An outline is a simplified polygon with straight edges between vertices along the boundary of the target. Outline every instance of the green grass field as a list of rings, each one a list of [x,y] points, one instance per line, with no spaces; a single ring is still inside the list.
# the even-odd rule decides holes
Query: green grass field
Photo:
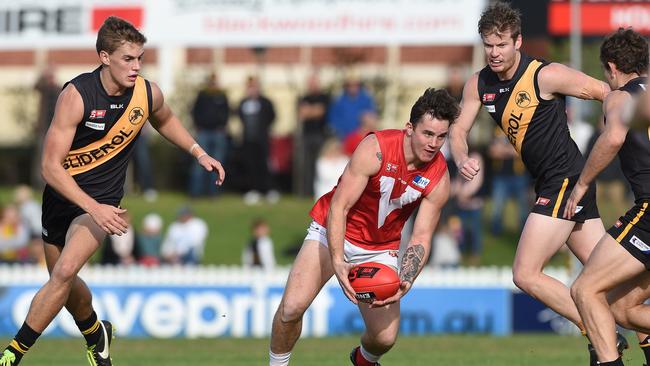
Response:
[[[509,337],[469,336],[456,336],[401,337],[394,348],[380,360],[383,366],[416,366],[420,365],[461,366],[475,365],[488,366],[587,366],[589,362],[584,339],[580,337],[549,335],[520,335]],[[117,338],[112,349],[113,361],[116,366],[177,366],[194,365],[233,366],[268,365],[268,339],[233,339],[229,338],[190,340],[138,340]],[[348,354],[352,347],[358,343],[358,337],[342,337],[338,338],[303,339],[299,341],[292,357],[292,366],[336,366],[349,365]],[[21,364],[26,366],[75,365],[86,365],[85,351],[82,339],[45,339],[38,342]],[[644,361],[642,353],[637,346],[625,352],[624,360],[627,365],[641,366]],[[631,345],[635,344],[632,335],[627,335]]]

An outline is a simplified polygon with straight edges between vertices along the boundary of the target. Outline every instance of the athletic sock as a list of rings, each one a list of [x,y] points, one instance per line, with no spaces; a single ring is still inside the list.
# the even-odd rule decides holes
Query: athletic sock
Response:
[[[12,352],[16,357],[19,361],[24,355],[33,345],[41,334],[35,331],[24,322],[21,327],[6,349]]]
[[[603,366],[624,366],[624,364],[621,357],[620,357],[616,359],[616,360],[608,362],[598,362],[598,365]]]
[[[102,334],[102,328],[97,316],[94,310],[88,319],[80,321],[75,321],[76,324],[84,337],[86,341],[87,345],[97,344]]]
[[[643,352],[645,356],[646,360],[646,364],[650,365],[650,336],[648,336],[641,342],[639,342],[639,345]]]
[[[368,352],[362,345],[359,348],[359,352],[356,353],[356,360],[355,360],[358,366],[374,366],[378,361],[380,357]]]
[[[276,354],[269,350],[269,357],[270,361],[269,366],[288,366],[291,354],[291,352],[280,354]]]

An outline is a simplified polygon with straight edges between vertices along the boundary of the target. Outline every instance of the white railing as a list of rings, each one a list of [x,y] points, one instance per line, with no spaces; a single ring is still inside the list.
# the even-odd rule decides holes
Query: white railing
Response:
[[[113,285],[117,284],[132,285],[164,285],[199,286],[214,285],[248,285],[256,283],[265,283],[269,285],[284,285],[290,269],[289,265],[270,271],[244,268],[240,266],[213,265],[203,266],[165,266],[153,267],[131,266],[105,266],[91,265],[83,268],[79,275],[88,283]],[[498,287],[515,288],[512,279],[512,268],[505,266],[501,267],[493,266],[491,267],[463,267],[452,269],[441,269],[425,268],[416,281],[416,286],[421,285],[443,287]],[[44,267],[36,265],[2,264],[0,268],[0,286],[27,284],[39,284],[47,281],[48,275]],[[545,270],[546,273],[566,284],[570,282],[570,275],[567,269],[559,267],[550,267]],[[329,284],[337,284],[333,277]]]

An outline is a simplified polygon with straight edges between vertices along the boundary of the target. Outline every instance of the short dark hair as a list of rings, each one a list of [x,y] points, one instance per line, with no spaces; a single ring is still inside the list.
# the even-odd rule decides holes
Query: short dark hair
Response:
[[[600,51],[600,60],[605,69],[610,71],[608,61],[616,65],[617,69],[626,74],[638,73],[639,75],[647,72],[649,62],[648,49],[648,43],[645,38],[630,28],[621,28],[606,37],[601,46]]]
[[[442,89],[428,88],[421,97],[420,96],[413,106],[411,110],[409,122],[414,126],[421,122],[423,117],[427,114],[436,119],[449,121],[450,124],[454,122],[460,113],[460,108],[458,103],[446,90]]]
[[[132,24],[125,20],[114,16],[109,16],[103,23],[98,32],[96,44],[96,50],[98,54],[103,50],[110,54],[111,54],[124,43],[129,42],[142,45],[147,41],[145,36],[135,28]]]
[[[516,40],[521,33],[521,14],[517,9],[513,9],[508,3],[501,1],[496,1],[491,5],[482,13],[478,23],[478,33],[483,37],[495,33],[500,35],[510,30],[512,39]]]

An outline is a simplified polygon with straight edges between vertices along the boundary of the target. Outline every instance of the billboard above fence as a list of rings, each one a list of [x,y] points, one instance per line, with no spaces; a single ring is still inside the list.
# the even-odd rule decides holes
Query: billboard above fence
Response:
[[[0,49],[94,47],[96,31],[107,16],[116,15],[131,21],[143,31],[153,46],[167,45],[188,46],[247,46],[326,45],[362,45],[410,44],[443,45],[474,44],[479,40],[476,25],[487,0],[239,0],[135,0],[131,1],[79,0],[40,0],[16,1],[0,0]]]

